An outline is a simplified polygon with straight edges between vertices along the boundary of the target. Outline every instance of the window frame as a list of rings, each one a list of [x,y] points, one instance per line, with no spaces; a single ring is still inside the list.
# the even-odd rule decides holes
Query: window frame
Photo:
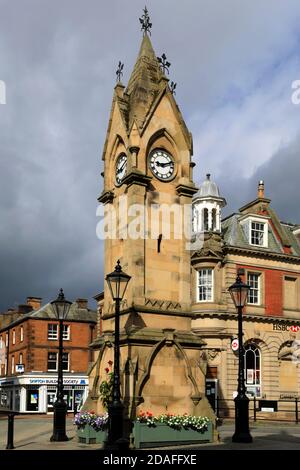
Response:
[[[47,360],[47,370],[51,372],[57,372],[58,368],[58,353],[54,351],[48,351]],[[49,355],[51,354],[55,355],[55,369],[53,368],[49,368]],[[54,359],[50,361],[54,363]]]
[[[262,355],[261,350],[258,345],[254,342],[249,342],[244,346],[245,351],[244,358],[244,375],[245,379],[246,393],[247,393],[248,388],[253,388],[251,389],[259,390],[259,393],[255,392],[255,397],[258,398],[262,396]],[[249,355],[250,350],[254,356],[254,369],[247,368],[247,352]],[[254,370],[253,376],[254,382],[249,384],[247,381],[247,370]],[[259,359],[259,367],[257,367],[257,362]],[[258,380],[257,375],[260,375]],[[256,373],[259,372],[259,374]]]
[[[257,288],[251,287],[248,293],[247,300],[247,305],[255,306],[259,306],[261,305],[261,301],[262,295],[261,296],[262,288],[262,273],[259,272],[247,271],[247,284],[251,286],[249,276],[257,276],[257,282],[258,286]],[[257,291],[257,302],[250,302],[249,297],[250,299],[250,294],[251,290]]]
[[[206,268],[202,268],[199,270],[197,270],[197,293],[196,291],[197,299],[197,303],[210,303],[214,301],[214,270],[211,266]],[[201,284],[200,286],[200,273],[205,271],[209,271],[211,274],[211,284]],[[211,288],[210,293],[211,291],[210,299],[200,299],[200,287],[206,288],[206,290],[209,286]]]
[[[48,323],[47,330],[47,339],[50,341],[57,341],[59,336],[58,333],[59,330],[58,325],[57,323]],[[54,337],[49,337],[50,335],[50,330],[49,332],[50,327],[56,327],[53,329],[56,329],[56,333],[55,338],[52,331],[52,336]]]
[[[63,341],[69,341],[70,339],[70,324],[63,324]],[[67,331],[64,331],[66,327]],[[64,334],[67,333],[66,335]]]

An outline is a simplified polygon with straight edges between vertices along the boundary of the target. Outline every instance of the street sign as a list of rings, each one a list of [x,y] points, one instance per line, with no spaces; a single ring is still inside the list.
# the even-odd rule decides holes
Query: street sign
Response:
[[[231,343],[231,345],[232,351],[236,352],[237,351],[239,347],[239,343],[237,338],[234,338]]]

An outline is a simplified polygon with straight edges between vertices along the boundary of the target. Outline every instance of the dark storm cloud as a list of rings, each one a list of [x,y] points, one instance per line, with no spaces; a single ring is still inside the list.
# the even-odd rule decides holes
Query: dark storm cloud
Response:
[[[102,244],[96,237],[96,199],[101,191],[101,157],[115,80],[116,65],[120,59],[125,62],[124,83],[128,80],[141,40],[139,17],[144,6],[140,1],[59,0],[1,0],[0,5],[0,79],[7,83],[7,105],[0,105],[0,270],[0,309],[23,302],[27,295],[37,295],[49,299],[54,297],[61,285],[70,299],[81,296],[90,297],[102,289]],[[231,207],[239,206],[256,191],[257,178],[265,177],[268,193],[280,208],[282,218],[295,220],[297,205],[291,207],[289,199],[298,186],[292,169],[289,193],[282,190],[277,200],[272,185],[279,191],[276,171],[281,174],[279,161],[290,158],[291,166],[296,165],[293,142],[299,126],[296,116],[296,108],[283,105],[288,100],[291,81],[300,78],[297,59],[297,27],[300,23],[300,9],[298,1],[250,1],[225,0],[176,2],[169,0],[150,0],[147,5],[153,22],[152,41],[158,55],[165,52],[172,63],[170,78],[178,83],[176,97],[194,137],[197,166],[196,177],[199,182],[211,164]],[[248,147],[263,149],[247,174],[247,155],[242,145],[246,138]],[[254,125],[264,104],[266,116],[281,114],[276,122],[266,118],[260,128]],[[273,136],[280,132],[289,145],[284,158]],[[243,194],[230,190],[239,185],[239,170],[244,177]],[[243,162],[236,174],[229,165],[238,158]],[[258,167],[266,172],[266,176],[254,173]],[[250,188],[246,198],[245,188]],[[240,126],[229,125],[239,122]],[[267,104],[262,97],[268,97]]]

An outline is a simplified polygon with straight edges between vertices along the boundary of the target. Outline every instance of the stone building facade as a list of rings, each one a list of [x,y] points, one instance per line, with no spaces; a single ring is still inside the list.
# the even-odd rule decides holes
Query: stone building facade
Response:
[[[245,374],[249,396],[271,400],[286,396],[299,396],[299,370],[297,358],[297,342],[300,326],[300,226],[281,223],[264,194],[264,183],[260,182],[256,199],[242,207],[238,212],[222,220],[222,209],[227,203],[210,176],[197,188],[193,182],[192,137],[183,119],[161,62],[156,57],[148,33],[145,32],[135,66],[126,88],[119,80],[115,88],[103,154],[104,170],[104,188],[98,200],[105,206],[104,274],[110,273],[119,259],[124,271],[132,276],[121,306],[121,385],[127,416],[133,418],[142,407],[156,414],[165,412],[186,413],[215,417],[216,397],[224,399],[229,408],[237,388],[238,357],[233,349],[237,334],[237,314],[228,291],[238,272],[251,286],[247,306],[244,312]],[[105,284],[104,292],[95,297],[98,302],[98,337],[92,344],[94,360],[89,372],[89,394],[85,407],[103,411],[99,387],[106,378],[105,368],[113,358],[114,328],[114,307],[108,288]],[[167,232],[160,229],[167,216],[166,207],[175,212],[168,220]],[[159,220],[159,229],[152,224],[155,217]]]

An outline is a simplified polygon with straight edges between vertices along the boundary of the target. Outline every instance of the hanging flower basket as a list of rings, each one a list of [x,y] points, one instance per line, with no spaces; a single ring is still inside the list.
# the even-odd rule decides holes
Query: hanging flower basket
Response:
[[[212,442],[213,438],[213,431],[212,422],[206,417],[201,417],[189,415],[177,415],[167,414],[154,417],[151,412],[141,412],[134,423],[133,433],[134,437],[134,444],[136,448],[147,447],[155,447],[171,445],[176,445],[208,442]]]

